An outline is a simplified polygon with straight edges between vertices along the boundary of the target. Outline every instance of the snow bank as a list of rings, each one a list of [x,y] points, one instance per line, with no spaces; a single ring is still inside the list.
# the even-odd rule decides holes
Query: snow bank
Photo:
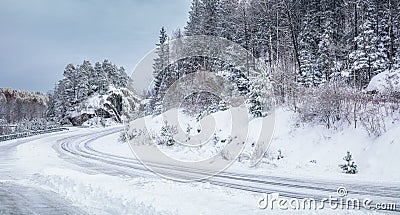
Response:
[[[366,90],[370,92],[375,91],[383,93],[391,92],[395,91],[396,92],[400,92],[400,70],[396,70],[398,71],[386,71],[379,74],[373,77]]]
[[[139,130],[146,130],[152,138],[145,138],[137,137],[129,143],[141,145],[149,145],[153,143],[158,144],[157,138],[161,136],[163,126],[165,122],[178,128],[178,132],[174,136],[175,144],[172,146],[156,145],[162,152],[167,155],[183,161],[199,161],[207,159],[220,154],[228,144],[236,144],[251,145],[257,140],[260,135],[260,130],[262,119],[257,119],[249,122],[249,118],[245,118],[244,121],[239,121],[232,122],[231,110],[241,110],[247,112],[246,107],[237,107],[230,110],[217,112],[209,115],[198,121],[194,118],[187,115],[181,111],[174,110],[170,110],[161,115],[155,117],[151,116],[144,117],[146,127],[138,127],[135,121],[130,123],[128,130],[128,136],[136,136]],[[247,130],[241,135],[232,135],[233,127],[236,127],[235,130]],[[247,154],[251,155],[255,148],[251,147],[244,147]],[[174,116],[177,112],[179,116]],[[228,159],[234,159],[234,156]]]
[[[209,117],[216,121],[215,135],[210,136],[196,135],[198,129],[202,129],[201,124],[183,114],[179,116],[179,122],[184,128],[175,137],[175,139],[183,139],[188,137],[184,130],[186,124],[192,126],[190,142],[206,142],[200,147],[189,147],[179,144],[172,146],[158,146],[162,152],[176,159],[188,161],[197,161],[206,159],[221,153],[227,142],[244,143],[244,150],[239,158],[240,163],[234,167],[243,172],[255,170],[261,174],[277,174],[297,176],[304,175],[321,178],[338,179],[346,178],[351,179],[367,179],[373,181],[400,182],[400,170],[392,165],[400,162],[398,154],[400,150],[400,116],[389,117],[385,118],[386,130],[380,137],[371,137],[366,130],[361,127],[356,129],[352,126],[345,126],[339,130],[329,129],[322,125],[304,124],[298,124],[297,114],[278,107],[276,114],[275,132],[270,146],[262,161],[257,167],[248,169],[252,159],[253,153],[258,151],[256,142],[261,132],[262,118],[251,119],[248,123],[249,137],[230,137],[231,128],[229,111],[215,113],[203,119],[205,121]],[[343,173],[339,166],[344,163],[343,159],[347,151],[351,152],[359,171],[357,175],[348,175]],[[147,128],[159,136],[163,118],[159,117],[147,117]],[[136,127],[131,127],[129,132],[135,132]],[[149,143],[151,139],[146,139],[142,141]],[[282,158],[278,158],[281,153]]]
[[[263,214],[264,212],[258,209],[257,204],[259,196],[245,192],[217,186],[206,183],[182,183],[156,178],[144,178],[116,177],[100,174],[89,175],[78,171],[54,168],[48,168],[36,174],[30,179],[33,184],[58,193],[65,198],[70,200],[90,214],[214,214],[218,211],[225,211],[229,214]]]
[[[370,137],[365,129],[349,126],[338,130],[328,129],[324,126],[305,124],[296,124],[296,115],[292,112],[279,108],[276,112],[276,118],[275,131],[270,148],[267,153],[265,158],[260,165],[250,170],[263,174],[277,174],[296,177],[313,177],[327,179],[334,179],[369,180],[375,183],[380,182],[400,182],[400,169],[395,166],[400,162],[400,157],[397,155],[400,150],[400,128],[399,117],[392,119],[386,119],[386,131],[381,137]],[[345,175],[337,165],[344,164],[343,158],[348,150],[351,152],[355,162],[358,166],[359,173],[355,175]],[[244,172],[249,172],[249,167],[238,164],[234,167]],[[279,150],[282,152],[283,158],[278,160]]]

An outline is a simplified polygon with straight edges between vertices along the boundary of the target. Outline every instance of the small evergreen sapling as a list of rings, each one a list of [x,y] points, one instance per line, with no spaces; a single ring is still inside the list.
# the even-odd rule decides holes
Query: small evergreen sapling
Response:
[[[343,165],[339,165],[339,166],[343,171],[344,173],[349,174],[356,174],[358,172],[357,167],[358,166],[354,164],[353,158],[350,152],[348,151],[346,156],[342,159],[347,163]]]
[[[174,145],[175,141],[174,139],[174,135],[178,133],[177,128],[176,126],[170,125],[165,120],[165,124],[162,126],[161,131],[160,137],[159,140],[159,144],[162,145],[166,144],[164,145],[170,146]]]
[[[222,100],[219,102],[219,103],[218,107],[219,111],[224,111],[229,109],[227,104],[226,101]]]

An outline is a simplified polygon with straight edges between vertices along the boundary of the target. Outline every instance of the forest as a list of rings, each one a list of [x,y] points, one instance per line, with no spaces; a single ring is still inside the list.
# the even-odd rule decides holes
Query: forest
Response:
[[[147,114],[159,115],[163,110],[162,105],[163,97],[170,86],[181,77],[207,66],[209,70],[224,74],[223,76],[232,83],[230,91],[248,97],[249,111],[255,117],[264,116],[270,105],[265,98],[269,87],[273,88],[277,105],[282,105],[296,112],[301,122],[319,122],[329,128],[337,128],[345,124],[365,127],[371,135],[380,135],[385,128],[382,116],[390,115],[399,110],[399,90],[395,80],[399,78],[400,62],[400,55],[398,51],[400,47],[400,5],[398,0],[337,0],[333,1],[321,0],[249,0],[245,1],[231,0],[193,0],[187,24],[183,29],[177,29],[169,36],[164,28],[161,29],[157,49],[158,56],[155,60],[154,69],[154,86],[148,94]],[[224,38],[236,43],[248,50],[256,60],[249,61],[252,65],[240,71],[230,65],[205,57],[193,57],[189,59],[182,59],[177,62],[170,62],[170,56],[180,51],[178,46],[169,47],[170,41],[181,40],[185,43],[185,37],[204,35]],[[217,111],[220,102],[225,102],[204,93],[192,96],[204,106],[195,107],[195,112],[201,116]],[[367,89],[371,80],[379,74],[385,74],[384,82],[387,89],[380,91]],[[253,80],[243,75],[256,64],[264,64],[261,78]],[[229,108],[232,104],[226,104]],[[272,86],[268,85],[269,80]]]

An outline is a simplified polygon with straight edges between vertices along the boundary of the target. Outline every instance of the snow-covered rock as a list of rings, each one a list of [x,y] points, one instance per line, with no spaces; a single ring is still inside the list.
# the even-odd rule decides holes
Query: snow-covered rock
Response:
[[[369,92],[378,92],[382,93],[395,92],[400,92],[400,70],[395,70],[393,71],[386,71],[379,74],[374,77],[373,77],[371,81],[366,89]]]
[[[141,108],[141,98],[139,97],[130,90],[126,88],[111,88],[105,95],[101,95],[96,93],[89,97],[83,102],[79,104],[79,106],[75,108],[76,111],[72,111],[68,113],[69,117],[68,116],[69,120],[73,125],[78,126],[85,124],[86,125],[93,125],[94,121],[90,119],[98,118],[106,119],[107,123],[105,124],[114,124],[110,122],[122,123],[123,120],[133,111]]]

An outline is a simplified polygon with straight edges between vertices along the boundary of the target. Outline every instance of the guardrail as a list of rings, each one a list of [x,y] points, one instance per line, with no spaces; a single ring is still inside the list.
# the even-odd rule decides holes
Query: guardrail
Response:
[[[68,130],[70,129],[64,128],[57,128],[55,129],[51,129],[34,131],[30,131],[26,132],[18,133],[13,134],[5,135],[0,136],[0,142],[11,140],[28,137],[37,135],[51,133],[63,131]]]

